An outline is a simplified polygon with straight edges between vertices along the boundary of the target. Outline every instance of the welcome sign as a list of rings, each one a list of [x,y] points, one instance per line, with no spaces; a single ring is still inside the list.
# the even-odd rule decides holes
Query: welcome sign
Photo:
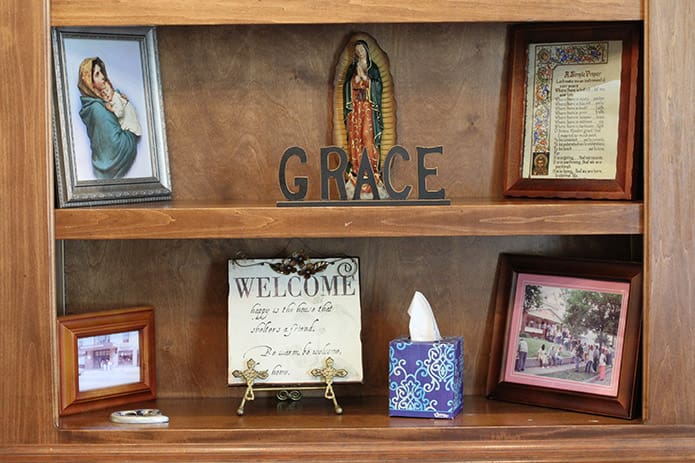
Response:
[[[296,266],[288,266],[284,259],[235,259],[229,261],[228,336],[228,385],[245,384],[244,378],[233,377],[233,370],[244,369],[249,359],[254,359],[258,371],[268,370],[268,379],[261,384],[300,384],[321,383],[321,378],[311,376],[311,370],[324,365],[327,357],[334,358],[336,368],[347,369],[348,375],[335,381],[361,382],[363,377],[362,362],[359,263],[357,258],[330,258],[318,262],[302,261]]]

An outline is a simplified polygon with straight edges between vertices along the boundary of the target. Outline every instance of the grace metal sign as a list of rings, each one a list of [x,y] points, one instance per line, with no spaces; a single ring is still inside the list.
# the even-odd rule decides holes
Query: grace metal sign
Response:
[[[298,146],[289,147],[282,155],[279,167],[279,186],[287,202],[278,202],[278,206],[303,205],[327,205],[339,202],[343,205],[385,205],[388,199],[388,205],[403,204],[408,200],[412,191],[412,185],[406,185],[399,189],[392,183],[391,174],[395,158],[399,158],[403,161],[410,161],[410,155],[404,147],[395,144],[389,151],[384,161],[381,174],[375,174],[367,161],[368,151],[364,151],[359,171],[355,177],[356,181],[353,194],[349,197],[344,176],[349,164],[348,155],[341,147],[333,146],[320,148],[320,164],[321,202],[304,201],[308,190],[309,177],[296,177],[291,180],[294,186],[290,187],[286,173],[288,163],[295,157],[301,164],[307,164],[307,155],[305,150]],[[449,205],[450,201],[445,199],[445,189],[427,190],[427,178],[437,174],[437,168],[425,166],[426,156],[433,154],[443,155],[443,146],[436,147],[417,147],[418,199],[417,204]],[[331,181],[337,187],[338,200],[330,200],[329,195]],[[360,201],[361,193],[366,187],[370,192],[371,199]],[[331,158],[337,159],[337,165],[331,169]],[[380,194],[379,186],[383,185],[383,190]],[[406,204],[413,204],[415,201],[409,200]]]

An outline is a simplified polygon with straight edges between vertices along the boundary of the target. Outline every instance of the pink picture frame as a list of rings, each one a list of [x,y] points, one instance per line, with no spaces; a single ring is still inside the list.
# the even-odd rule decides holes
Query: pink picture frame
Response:
[[[641,263],[609,262],[501,254],[499,264],[495,303],[495,320],[487,392],[491,398],[625,418],[635,417],[641,319]]]

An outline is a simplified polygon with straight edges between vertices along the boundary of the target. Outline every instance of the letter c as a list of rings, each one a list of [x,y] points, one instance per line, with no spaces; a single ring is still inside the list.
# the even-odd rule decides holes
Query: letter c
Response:
[[[391,170],[393,159],[398,154],[404,161],[408,161],[410,158],[406,149],[398,145],[394,145],[389,151],[383,165],[383,176],[384,186],[390,198],[396,200],[403,200],[407,199],[411,191],[412,187],[407,184],[400,192],[394,189],[391,183]]]

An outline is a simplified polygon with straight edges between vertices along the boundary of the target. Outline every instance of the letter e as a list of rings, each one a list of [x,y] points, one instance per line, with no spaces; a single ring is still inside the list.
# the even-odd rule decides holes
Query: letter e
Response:
[[[426,177],[430,175],[436,175],[438,169],[434,168],[430,169],[425,167],[425,156],[434,153],[443,154],[443,149],[442,145],[437,147],[427,148],[421,147],[417,147],[418,157],[418,187],[419,199],[445,199],[445,191],[443,188],[436,191],[428,191],[426,188]]]

